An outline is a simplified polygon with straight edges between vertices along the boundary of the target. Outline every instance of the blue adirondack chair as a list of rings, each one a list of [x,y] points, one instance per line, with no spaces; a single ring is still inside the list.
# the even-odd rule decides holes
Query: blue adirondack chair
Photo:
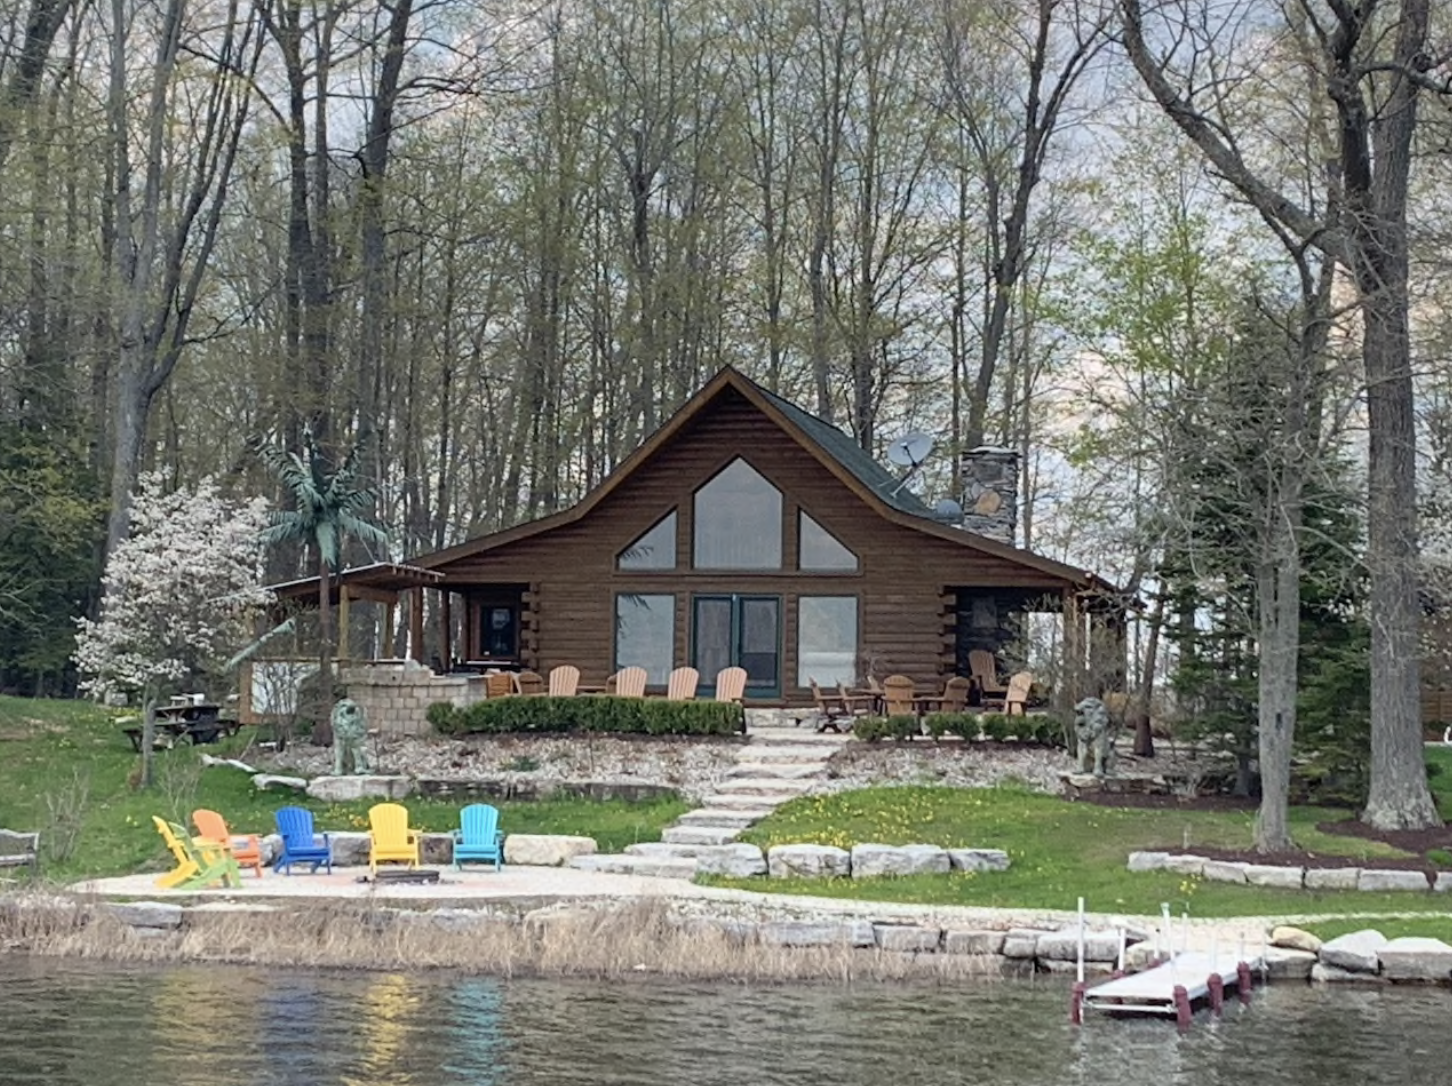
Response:
[[[453,831],[453,857],[456,868],[461,870],[464,862],[493,862],[496,871],[501,869],[503,861],[503,835],[498,828],[498,810],[491,805],[475,804],[464,807],[461,813],[461,828]]]
[[[282,838],[282,849],[275,863],[275,870],[291,874],[292,863],[311,863],[310,873],[315,873],[320,865],[325,866],[327,873],[331,874],[332,856],[328,833],[315,834],[311,812],[302,808],[288,807],[277,810],[275,814],[276,825]]]

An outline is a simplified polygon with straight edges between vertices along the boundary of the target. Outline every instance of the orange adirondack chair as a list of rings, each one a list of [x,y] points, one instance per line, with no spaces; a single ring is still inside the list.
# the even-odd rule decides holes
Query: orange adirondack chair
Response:
[[[191,816],[199,836],[230,851],[239,867],[251,867],[258,878],[262,878],[262,853],[260,836],[255,834],[232,834],[221,815],[214,811],[206,809],[196,809]]]

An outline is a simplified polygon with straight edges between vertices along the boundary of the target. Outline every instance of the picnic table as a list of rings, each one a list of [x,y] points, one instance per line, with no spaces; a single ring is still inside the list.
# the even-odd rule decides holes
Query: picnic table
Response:
[[[194,745],[215,742],[222,736],[235,734],[240,726],[238,721],[220,717],[222,706],[215,704],[187,702],[159,706],[154,710],[157,736],[167,738],[172,742],[183,737],[188,738]],[[137,752],[141,751],[143,729],[139,726],[130,726],[122,729]]]

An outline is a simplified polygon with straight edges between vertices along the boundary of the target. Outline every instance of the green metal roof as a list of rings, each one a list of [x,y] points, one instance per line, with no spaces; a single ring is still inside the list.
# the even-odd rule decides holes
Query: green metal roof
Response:
[[[932,511],[911,489],[857,444],[850,435],[757,384],[759,392],[785,415],[810,439],[885,502],[900,512],[931,519]]]

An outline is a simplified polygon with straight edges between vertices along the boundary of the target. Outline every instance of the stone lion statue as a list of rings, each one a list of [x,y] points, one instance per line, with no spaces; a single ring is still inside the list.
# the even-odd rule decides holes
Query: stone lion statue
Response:
[[[366,718],[362,707],[350,698],[343,698],[334,705],[331,715],[331,723],[333,731],[334,775],[341,776],[348,772],[360,775],[370,773],[372,768],[367,748]]]
[[[1077,740],[1081,771],[1100,777],[1112,775],[1115,757],[1114,744],[1117,730],[1106,704],[1098,698],[1086,697],[1075,704],[1075,734]]]

